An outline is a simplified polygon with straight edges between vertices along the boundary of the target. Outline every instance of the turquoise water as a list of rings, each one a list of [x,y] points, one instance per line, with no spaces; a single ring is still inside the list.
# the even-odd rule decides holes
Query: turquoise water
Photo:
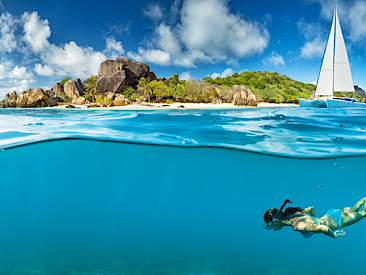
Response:
[[[185,274],[189,275],[248,274],[363,274],[366,219],[346,228],[346,236],[336,239],[317,234],[307,240],[287,227],[277,232],[263,230],[263,214],[267,209],[280,206],[285,198],[294,198],[297,206],[305,207],[314,206],[318,218],[329,209],[350,206],[366,195],[365,175],[366,119],[364,110],[310,110],[294,108],[255,108],[235,110],[121,111],[0,110],[1,173],[0,178],[0,274]]]

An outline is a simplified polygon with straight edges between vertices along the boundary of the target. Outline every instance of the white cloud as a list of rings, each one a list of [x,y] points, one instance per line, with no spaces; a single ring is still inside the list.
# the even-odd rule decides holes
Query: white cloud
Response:
[[[163,12],[164,8],[158,3],[150,3],[148,7],[142,11],[148,17],[154,20],[158,20],[162,19],[163,15]]]
[[[0,17],[0,52],[5,52],[10,53],[17,47],[17,43],[16,38],[14,32],[16,28],[16,24],[18,23],[18,20],[13,17],[10,13],[6,12],[7,13],[2,13]]]
[[[55,75],[55,71],[49,66],[47,64],[43,65],[38,63],[36,64],[35,65],[34,70],[37,74],[42,76],[46,76],[50,77]]]
[[[310,84],[316,85],[317,83],[318,82],[314,81]]]
[[[278,68],[282,65],[283,66],[285,66],[285,62],[282,55],[279,54],[273,51],[272,51],[271,55],[266,57],[263,61],[263,64],[267,66],[274,66]]]
[[[145,55],[139,54],[129,53],[131,57],[136,55],[140,61],[154,60],[157,58],[149,58],[149,53],[154,54],[159,50],[169,55],[170,59],[169,62],[164,62],[165,65],[174,65],[186,67],[195,67],[197,63],[201,62],[208,63],[225,62],[233,59],[246,57],[262,53],[264,49],[268,46],[269,38],[269,34],[264,25],[254,21],[246,20],[240,15],[231,13],[227,0],[184,0],[182,6],[180,13],[180,23],[170,26],[165,21],[155,28],[154,36],[152,40],[147,43],[150,49],[144,50]],[[172,14],[176,13],[181,1],[175,1],[172,7]],[[159,58],[157,64],[163,64]],[[177,20],[172,20],[169,22],[174,22]]]
[[[149,62],[154,63],[160,65],[169,65],[170,63],[170,54],[171,53],[160,50],[150,49],[146,50],[142,48],[138,48],[138,53],[128,52],[127,55],[130,58],[136,60],[134,61],[143,62]]]
[[[25,68],[24,66],[20,67],[16,66],[14,69],[9,72],[7,76],[8,78],[12,78],[21,79],[21,78],[26,79],[30,79],[34,76],[33,75],[31,72],[27,72],[26,66]]]
[[[114,59],[124,54],[125,52],[125,51],[120,41],[117,42],[114,36],[109,36],[111,37],[107,37],[106,42],[106,49],[103,51],[108,58],[110,58]]]
[[[24,41],[28,44],[35,54],[37,54],[42,62],[42,67],[39,65],[35,65],[36,73],[40,72],[43,75],[52,76],[50,72],[54,71],[56,76],[69,75],[73,77],[86,78],[97,73],[100,63],[107,59],[104,53],[96,51],[91,47],[82,47],[77,45],[74,41],[58,46],[49,42],[48,39],[51,34],[48,19],[42,20],[37,12],[27,13],[26,11],[22,16],[22,20],[24,23]],[[116,41],[109,37],[106,42],[107,46],[106,51],[115,53],[123,50],[121,43]]]
[[[301,57],[306,59],[310,59],[316,57],[322,57],[324,53],[325,47],[325,41],[318,37],[311,41],[306,42],[304,46],[302,47],[301,48]]]
[[[31,46],[34,52],[39,52],[47,49],[50,45],[48,39],[51,35],[51,31],[49,25],[48,19],[41,20],[37,12],[33,12],[31,13],[25,12],[21,18],[24,23],[24,38],[25,42]]]
[[[233,69],[229,68],[225,69],[221,74],[219,73],[213,73],[211,76],[211,78],[216,79],[218,77],[223,78],[227,78],[225,77],[230,76],[236,72]]]
[[[188,80],[192,79],[191,72],[189,71],[185,72],[183,72],[179,75],[179,79],[182,80]]]
[[[300,57],[306,59],[310,59],[318,57],[321,57],[324,53],[325,46],[326,42],[325,37],[325,33],[320,23],[318,22],[313,22],[307,23],[302,17],[301,20],[296,23],[298,28],[301,35],[304,36],[306,41],[304,45],[300,48],[301,52]]]
[[[338,1],[338,11],[340,22],[341,20],[342,28],[347,31],[344,34],[346,38],[350,40],[354,43],[359,42],[365,42],[366,38],[366,24],[364,23],[366,15],[366,2],[362,0],[354,0],[352,1]],[[321,8],[320,16],[328,21],[329,21],[329,27],[334,13],[334,0],[310,0],[311,2],[318,3]]]

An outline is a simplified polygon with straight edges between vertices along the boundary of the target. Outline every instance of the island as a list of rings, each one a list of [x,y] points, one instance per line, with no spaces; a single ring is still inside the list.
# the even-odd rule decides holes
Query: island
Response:
[[[233,74],[225,78],[215,78],[207,77],[201,80],[192,79],[188,80],[180,80],[177,74],[167,78],[158,78],[148,65],[140,62],[134,62],[124,57],[119,57],[115,60],[107,60],[101,63],[97,76],[92,76],[83,81],[78,78],[72,79],[68,77],[54,84],[52,90],[44,90],[40,88],[29,89],[19,94],[15,92],[6,95],[5,99],[0,102],[0,108],[34,108],[38,107],[79,108],[104,108],[128,106],[136,108],[158,108],[162,107],[175,108],[210,108],[221,107],[225,108],[240,107],[270,106],[271,103],[277,106],[297,105],[299,98],[311,98],[314,94],[316,86],[312,84],[307,84],[291,79],[286,76],[266,71],[247,71]],[[355,96],[362,100],[366,97],[365,92],[359,87],[355,85],[356,91]]]

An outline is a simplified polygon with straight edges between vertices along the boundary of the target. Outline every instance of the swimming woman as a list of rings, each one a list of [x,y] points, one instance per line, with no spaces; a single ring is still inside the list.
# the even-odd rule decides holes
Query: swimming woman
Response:
[[[283,212],[283,209],[287,203],[293,203],[293,200],[286,200],[279,210],[275,208],[270,209],[265,213],[264,218],[265,224],[264,229],[277,231],[286,226],[291,226],[294,231],[299,231],[305,238],[309,238],[314,234],[321,233],[334,238],[343,236],[347,233],[340,229],[351,225],[363,219],[366,215],[366,197],[357,202],[353,207],[348,207],[340,209],[330,209],[322,218],[315,218],[315,211],[313,206],[303,209],[299,207],[288,207]]]

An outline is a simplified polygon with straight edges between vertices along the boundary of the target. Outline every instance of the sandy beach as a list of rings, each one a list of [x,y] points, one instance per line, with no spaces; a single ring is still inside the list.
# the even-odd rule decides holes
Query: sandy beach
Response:
[[[89,110],[93,109],[120,110],[158,110],[183,109],[181,110],[188,109],[236,109],[247,108],[270,107],[297,107],[300,105],[294,104],[284,104],[268,103],[260,102],[257,107],[241,106],[236,106],[230,103],[215,104],[209,103],[174,103],[170,104],[162,103],[150,103],[134,104],[123,106],[104,107],[92,108],[87,108],[88,106],[86,105],[68,104],[44,108],[47,109],[66,109],[66,106],[71,105],[78,109],[89,109]],[[73,110],[74,108],[69,108]]]

